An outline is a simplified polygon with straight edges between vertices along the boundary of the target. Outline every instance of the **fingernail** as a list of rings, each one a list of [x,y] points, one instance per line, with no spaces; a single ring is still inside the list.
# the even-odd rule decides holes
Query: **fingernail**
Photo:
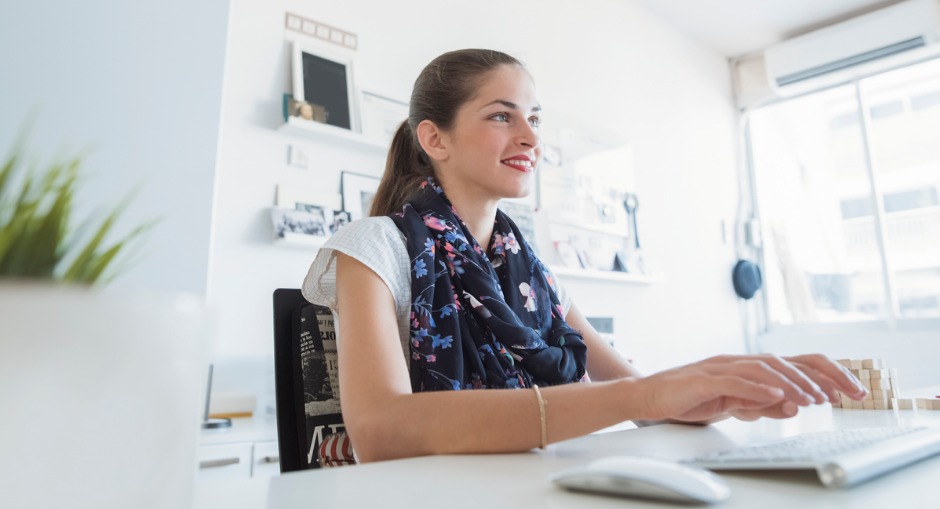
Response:
[[[787,402],[782,405],[781,409],[785,415],[792,416],[796,415],[798,411],[797,405],[791,402]]]
[[[824,392],[820,391],[821,392],[817,392],[817,403],[820,404],[831,401],[830,400],[829,398]]]

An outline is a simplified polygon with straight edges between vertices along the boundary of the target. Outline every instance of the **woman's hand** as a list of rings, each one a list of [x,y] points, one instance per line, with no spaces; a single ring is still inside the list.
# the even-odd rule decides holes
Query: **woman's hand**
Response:
[[[730,415],[745,420],[753,420],[760,417],[785,418],[795,416],[799,407],[822,403],[840,398],[840,391],[855,399],[862,399],[867,391],[845,368],[822,355],[812,354],[784,358],[772,355],[720,356],[661,372],[638,380],[643,395],[644,419],[668,419],[685,422],[710,422]]]

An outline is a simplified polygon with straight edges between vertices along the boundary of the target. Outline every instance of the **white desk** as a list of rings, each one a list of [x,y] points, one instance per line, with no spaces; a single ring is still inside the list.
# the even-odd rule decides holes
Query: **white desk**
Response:
[[[927,425],[940,427],[940,411],[881,411],[832,409],[827,405],[802,409],[799,416],[783,421],[763,420],[751,423],[730,420],[708,427],[665,425],[590,435],[549,446],[545,451],[503,455],[435,456],[286,474],[271,479],[267,495],[267,507],[281,509],[320,507],[359,508],[363,507],[404,508],[430,507],[537,508],[669,507],[669,504],[573,493],[557,488],[546,479],[550,473],[600,457],[617,454],[639,454],[678,459],[723,448],[806,432],[846,427]],[[940,455],[927,460],[845,491],[828,490],[819,483],[814,474],[796,473],[720,473],[732,487],[732,498],[718,506],[722,508],[894,508],[940,508]]]

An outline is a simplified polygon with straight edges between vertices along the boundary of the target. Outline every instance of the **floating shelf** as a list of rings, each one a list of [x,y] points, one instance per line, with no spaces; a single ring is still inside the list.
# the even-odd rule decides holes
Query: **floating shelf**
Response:
[[[389,142],[380,139],[369,137],[359,133],[327,124],[302,119],[298,117],[289,117],[287,122],[279,127],[278,131],[300,137],[338,143],[354,148],[367,149],[377,152],[387,152],[389,148]]]
[[[283,237],[278,237],[274,239],[274,244],[278,245],[315,251],[327,241],[328,237],[309,235],[289,232],[285,232]]]
[[[561,277],[575,279],[595,280],[618,283],[622,283],[642,285],[647,285],[651,284],[655,281],[654,277],[647,275],[642,275],[619,272],[598,270],[594,269],[574,268],[554,265],[549,267],[554,274]]]

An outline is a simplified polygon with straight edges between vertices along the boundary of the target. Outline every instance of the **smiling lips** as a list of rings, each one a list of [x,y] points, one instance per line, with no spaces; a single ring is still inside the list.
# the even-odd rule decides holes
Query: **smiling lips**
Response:
[[[516,170],[523,172],[532,172],[534,168],[533,162],[524,156],[518,156],[508,159],[502,160],[501,163],[511,167]]]

